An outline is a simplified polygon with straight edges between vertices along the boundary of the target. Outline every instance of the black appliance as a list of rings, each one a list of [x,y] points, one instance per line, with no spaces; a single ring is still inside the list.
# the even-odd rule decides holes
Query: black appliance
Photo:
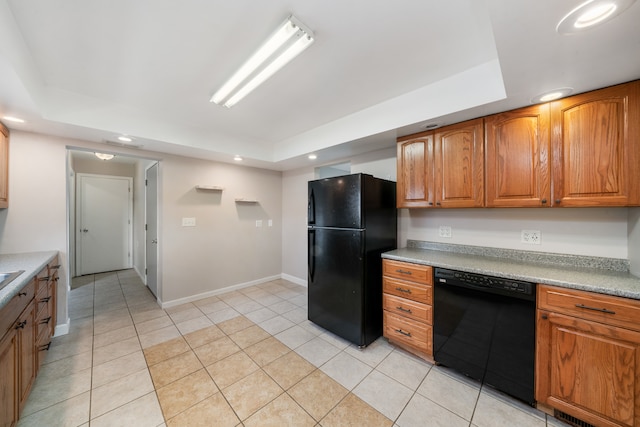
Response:
[[[439,268],[434,269],[434,317],[433,321],[434,339],[434,360],[530,404],[534,404],[535,310],[536,286],[532,283]]]
[[[397,219],[396,202],[396,186],[394,182],[380,179],[364,174],[354,174],[312,181],[308,182],[308,319],[329,331],[361,347],[369,344],[382,334],[382,253],[396,248]]]

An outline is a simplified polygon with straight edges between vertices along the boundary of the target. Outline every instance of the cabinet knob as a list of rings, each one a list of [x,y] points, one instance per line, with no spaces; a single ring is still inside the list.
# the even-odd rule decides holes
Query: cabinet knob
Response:
[[[547,203],[547,199],[542,199],[541,202],[542,204],[546,204]]]
[[[556,204],[560,204],[561,202],[561,200],[559,199],[555,199],[554,202]]]
[[[433,206],[433,202],[429,202],[428,204],[429,206]]]
[[[436,202],[436,205],[439,206],[442,204],[440,202]]]
[[[546,320],[548,319],[548,315],[544,314],[542,314],[541,317],[541,319]]]

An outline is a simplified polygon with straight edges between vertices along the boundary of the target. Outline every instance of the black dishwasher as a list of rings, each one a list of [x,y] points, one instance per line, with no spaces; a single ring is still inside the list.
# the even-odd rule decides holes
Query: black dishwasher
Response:
[[[434,268],[434,302],[433,306],[434,360],[530,404],[534,405],[535,311],[535,284],[531,283],[440,268]]]

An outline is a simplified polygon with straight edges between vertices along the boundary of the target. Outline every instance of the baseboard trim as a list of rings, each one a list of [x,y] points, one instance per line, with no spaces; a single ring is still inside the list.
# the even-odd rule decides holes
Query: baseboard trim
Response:
[[[281,276],[282,279],[292,282],[296,284],[304,287],[308,287],[308,285],[307,280],[301,279],[297,277],[282,273]]]
[[[70,318],[67,318],[65,323],[61,324],[57,324],[54,330],[54,337],[56,337],[68,334],[70,330]]]
[[[280,279],[282,275],[276,275],[238,284],[198,294],[161,303],[161,308],[165,309],[179,305],[195,301],[209,297],[252,286]]]

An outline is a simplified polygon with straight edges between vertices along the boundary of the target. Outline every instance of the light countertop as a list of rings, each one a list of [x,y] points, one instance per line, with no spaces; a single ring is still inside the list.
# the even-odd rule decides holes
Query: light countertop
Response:
[[[0,255],[0,272],[10,272],[18,270],[24,270],[26,271],[16,278],[0,291],[0,309],[4,307],[20,290],[52,260],[53,260],[58,253],[55,251],[43,251],[41,252],[36,252],[13,254],[8,254]]]
[[[457,270],[462,271],[531,282],[540,283],[636,299],[640,299],[640,278],[631,274],[627,271],[618,271],[602,268],[591,268],[582,266],[558,265],[552,263],[513,259],[507,257],[487,256],[426,248],[414,247],[406,247],[381,254],[383,258]]]

